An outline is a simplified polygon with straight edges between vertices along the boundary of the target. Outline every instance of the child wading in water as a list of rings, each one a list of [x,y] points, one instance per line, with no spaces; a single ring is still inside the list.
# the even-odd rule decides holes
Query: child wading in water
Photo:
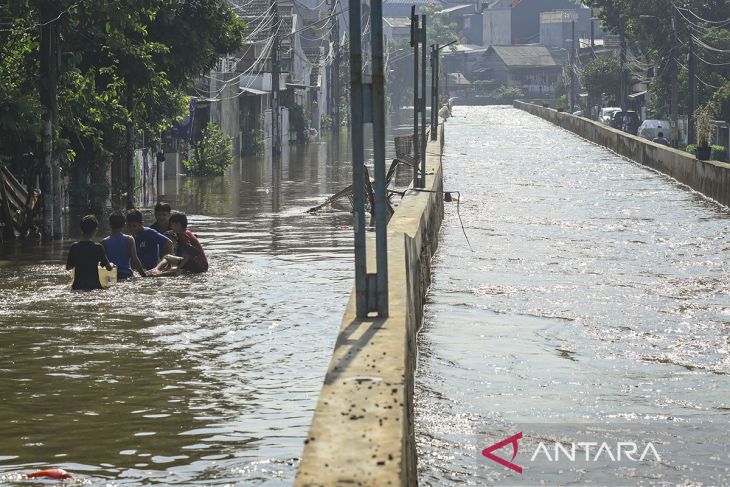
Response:
[[[185,213],[175,213],[170,218],[170,228],[174,231],[178,238],[178,248],[177,253],[182,258],[177,267],[195,273],[207,272],[208,268],[208,262],[203,249],[198,239],[187,227],[188,223]]]
[[[120,214],[112,214],[109,219],[111,234],[102,241],[102,244],[110,261],[116,265],[118,269],[118,279],[125,279],[133,276],[132,267],[139,272],[141,276],[146,277],[146,272],[137,254],[135,242],[134,238],[123,233],[122,230],[126,223],[125,217]]]
[[[98,227],[98,219],[93,215],[88,215],[81,219],[80,226],[83,233],[83,240],[74,243],[70,248],[67,260],[66,269],[69,270],[74,269],[74,280],[72,285],[72,289],[77,290],[89,290],[102,288],[99,278],[98,269],[100,265],[111,271],[113,268],[107,257],[103,246],[92,241]]]

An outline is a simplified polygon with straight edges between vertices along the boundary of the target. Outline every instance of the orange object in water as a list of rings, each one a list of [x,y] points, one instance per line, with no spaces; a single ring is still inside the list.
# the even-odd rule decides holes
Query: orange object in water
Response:
[[[72,478],[72,475],[62,469],[52,468],[38,471],[26,475],[27,478],[33,478],[46,477],[54,479],[65,479]]]

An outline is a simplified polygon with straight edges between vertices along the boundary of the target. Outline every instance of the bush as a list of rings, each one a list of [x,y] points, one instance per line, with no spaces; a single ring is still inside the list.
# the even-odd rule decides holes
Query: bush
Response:
[[[333,125],[333,119],[327,115],[322,115],[320,119],[320,129],[323,131],[329,129],[331,129]]]
[[[727,161],[728,152],[726,147],[719,145],[711,145],[711,159],[718,161]]]
[[[493,92],[491,96],[496,103],[505,104],[512,104],[516,99],[524,98],[524,93],[520,88],[516,87],[501,86]]]
[[[684,151],[694,155],[696,154],[696,150],[697,146],[696,144],[690,144],[685,147]]]
[[[203,131],[201,140],[195,145],[192,159],[187,159],[182,162],[190,175],[199,176],[207,176],[222,175],[226,169],[230,167],[233,161],[232,148],[232,138],[221,131],[220,127],[216,124],[209,123]]]

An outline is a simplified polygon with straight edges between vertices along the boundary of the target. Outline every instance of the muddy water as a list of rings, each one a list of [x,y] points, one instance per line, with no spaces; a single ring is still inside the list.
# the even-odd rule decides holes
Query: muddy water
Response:
[[[64,467],[86,483],[97,485],[181,484],[291,485],[352,282],[351,218],[348,211],[331,211],[311,216],[304,211],[351,183],[350,154],[345,136],[293,149],[283,161],[243,160],[229,176],[218,178],[169,177],[165,182],[166,199],[190,216],[192,230],[198,234],[212,264],[208,274],[162,279],[136,279],[103,291],[73,293],[62,265],[71,240],[43,247],[24,245],[3,248],[0,264],[0,484],[21,483],[21,473],[48,466]]]
[[[416,409],[420,480],[422,485],[730,485],[730,285],[730,212],[670,179],[617,156],[537,118],[507,107],[456,107],[454,118],[447,123],[444,163],[445,188],[462,191],[460,213],[474,252],[466,244],[453,203],[448,206],[419,344]],[[650,442],[659,454],[613,462],[605,450],[596,460],[597,446],[577,446],[577,459],[554,453],[556,441],[570,451],[572,442],[606,442],[615,459],[619,442],[633,442],[641,455]],[[483,449],[521,433],[513,463],[523,469],[521,474],[483,456]],[[514,454],[511,442],[492,453],[508,462]],[[539,449],[542,442],[550,455]]]

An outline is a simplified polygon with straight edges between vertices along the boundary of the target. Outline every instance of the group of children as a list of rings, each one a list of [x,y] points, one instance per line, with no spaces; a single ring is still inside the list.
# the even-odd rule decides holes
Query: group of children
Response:
[[[111,234],[100,243],[92,241],[99,225],[97,218],[93,215],[84,216],[80,223],[83,239],[71,245],[67,259],[66,270],[74,269],[73,289],[84,290],[101,288],[98,271],[100,265],[110,270],[116,265],[118,279],[125,279],[133,276],[133,268],[143,277],[158,277],[179,274],[182,270],[195,273],[208,271],[208,262],[198,238],[187,228],[188,224],[186,214],[179,212],[172,212],[170,205],[165,203],[157,203],[154,210],[156,222],[148,228],[144,226],[142,213],[138,210],[131,210],[125,215],[114,213],[109,218]],[[125,223],[130,234],[123,233]]]

